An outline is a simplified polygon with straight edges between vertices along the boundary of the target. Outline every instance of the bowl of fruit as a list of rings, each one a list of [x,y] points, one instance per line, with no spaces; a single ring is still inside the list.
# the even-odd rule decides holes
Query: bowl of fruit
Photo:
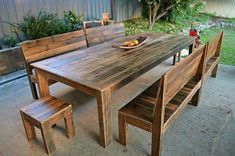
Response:
[[[125,41],[125,42],[119,45],[113,45],[114,48],[127,49],[133,49],[138,47],[142,45],[147,41],[148,37],[141,36],[137,38],[129,41]]]

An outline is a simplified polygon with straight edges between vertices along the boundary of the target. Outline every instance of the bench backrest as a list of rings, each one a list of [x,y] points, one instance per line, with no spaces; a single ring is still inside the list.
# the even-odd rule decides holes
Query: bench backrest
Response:
[[[183,60],[177,64],[164,75],[162,77],[159,81],[159,86],[157,90],[158,96],[155,103],[154,108],[152,115],[153,119],[152,129],[152,133],[157,133],[153,135],[154,139],[158,139],[159,143],[162,140],[161,135],[177,117],[186,105],[197,93],[198,97],[200,93],[199,90],[202,85],[206,62],[206,54],[207,46],[203,45],[202,47],[196,50],[191,54]],[[188,84],[192,85],[192,88],[184,88]],[[173,96],[178,96],[178,98],[174,99],[176,101],[170,101],[175,97]],[[161,144],[160,147],[161,149]]]
[[[84,21],[83,24],[84,29],[94,28],[95,27],[104,26],[104,25],[103,21]]]
[[[41,60],[58,55],[64,53],[74,50],[79,49],[83,47],[87,47],[87,45],[84,31],[83,30],[79,30],[77,31],[71,32],[53,36],[48,37],[39,39],[26,41],[21,43],[21,47],[25,58],[26,63],[30,63]]]
[[[125,32],[124,25],[123,23],[117,23],[119,24],[114,24],[101,27],[98,27],[87,29],[85,31],[87,39],[88,46],[94,45],[100,43],[114,39],[118,37],[120,37],[125,36]]]
[[[202,80],[205,68],[205,61],[206,49],[206,45],[203,45],[203,46],[194,52],[175,66],[169,71],[164,75],[164,104],[166,104],[183,88],[185,84],[189,82],[192,78],[196,78],[196,81]]]
[[[207,53],[206,60],[208,60],[212,57],[218,57],[220,56],[221,46],[222,46],[223,32],[220,32],[217,36],[210,40],[207,44],[208,48]]]

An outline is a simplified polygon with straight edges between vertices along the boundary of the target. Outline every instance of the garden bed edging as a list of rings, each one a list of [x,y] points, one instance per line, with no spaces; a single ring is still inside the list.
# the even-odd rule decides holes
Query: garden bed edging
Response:
[[[16,47],[0,50],[0,75],[4,75],[21,69],[25,68],[24,58],[23,55],[22,50],[19,45]]]

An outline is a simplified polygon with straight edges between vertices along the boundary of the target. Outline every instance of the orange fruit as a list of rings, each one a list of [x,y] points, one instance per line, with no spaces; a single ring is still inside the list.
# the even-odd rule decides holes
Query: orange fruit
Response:
[[[133,42],[129,42],[128,45],[128,47],[130,47],[134,46],[134,43]]]

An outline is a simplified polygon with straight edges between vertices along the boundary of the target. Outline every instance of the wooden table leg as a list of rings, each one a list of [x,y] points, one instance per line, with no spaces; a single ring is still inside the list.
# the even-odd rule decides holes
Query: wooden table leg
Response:
[[[102,91],[97,94],[97,102],[98,118],[99,122],[100,138],[100,143],[104,148],[111,144],[113,139],[112,140],[112,135],[111,118],[111,112],[110,95],[110,90],[108,89],[109,90]]]
[[[194,46],[194,44],[193,44],[189,46],[189,55],[193,52]]]
[[[37,69],[35,69],[37,79],[38,83],[38,86],[40,98],[44,97],[48,95],[49,95],[49,87],[48,80],[46,76],[46,74],[43,70]]]

